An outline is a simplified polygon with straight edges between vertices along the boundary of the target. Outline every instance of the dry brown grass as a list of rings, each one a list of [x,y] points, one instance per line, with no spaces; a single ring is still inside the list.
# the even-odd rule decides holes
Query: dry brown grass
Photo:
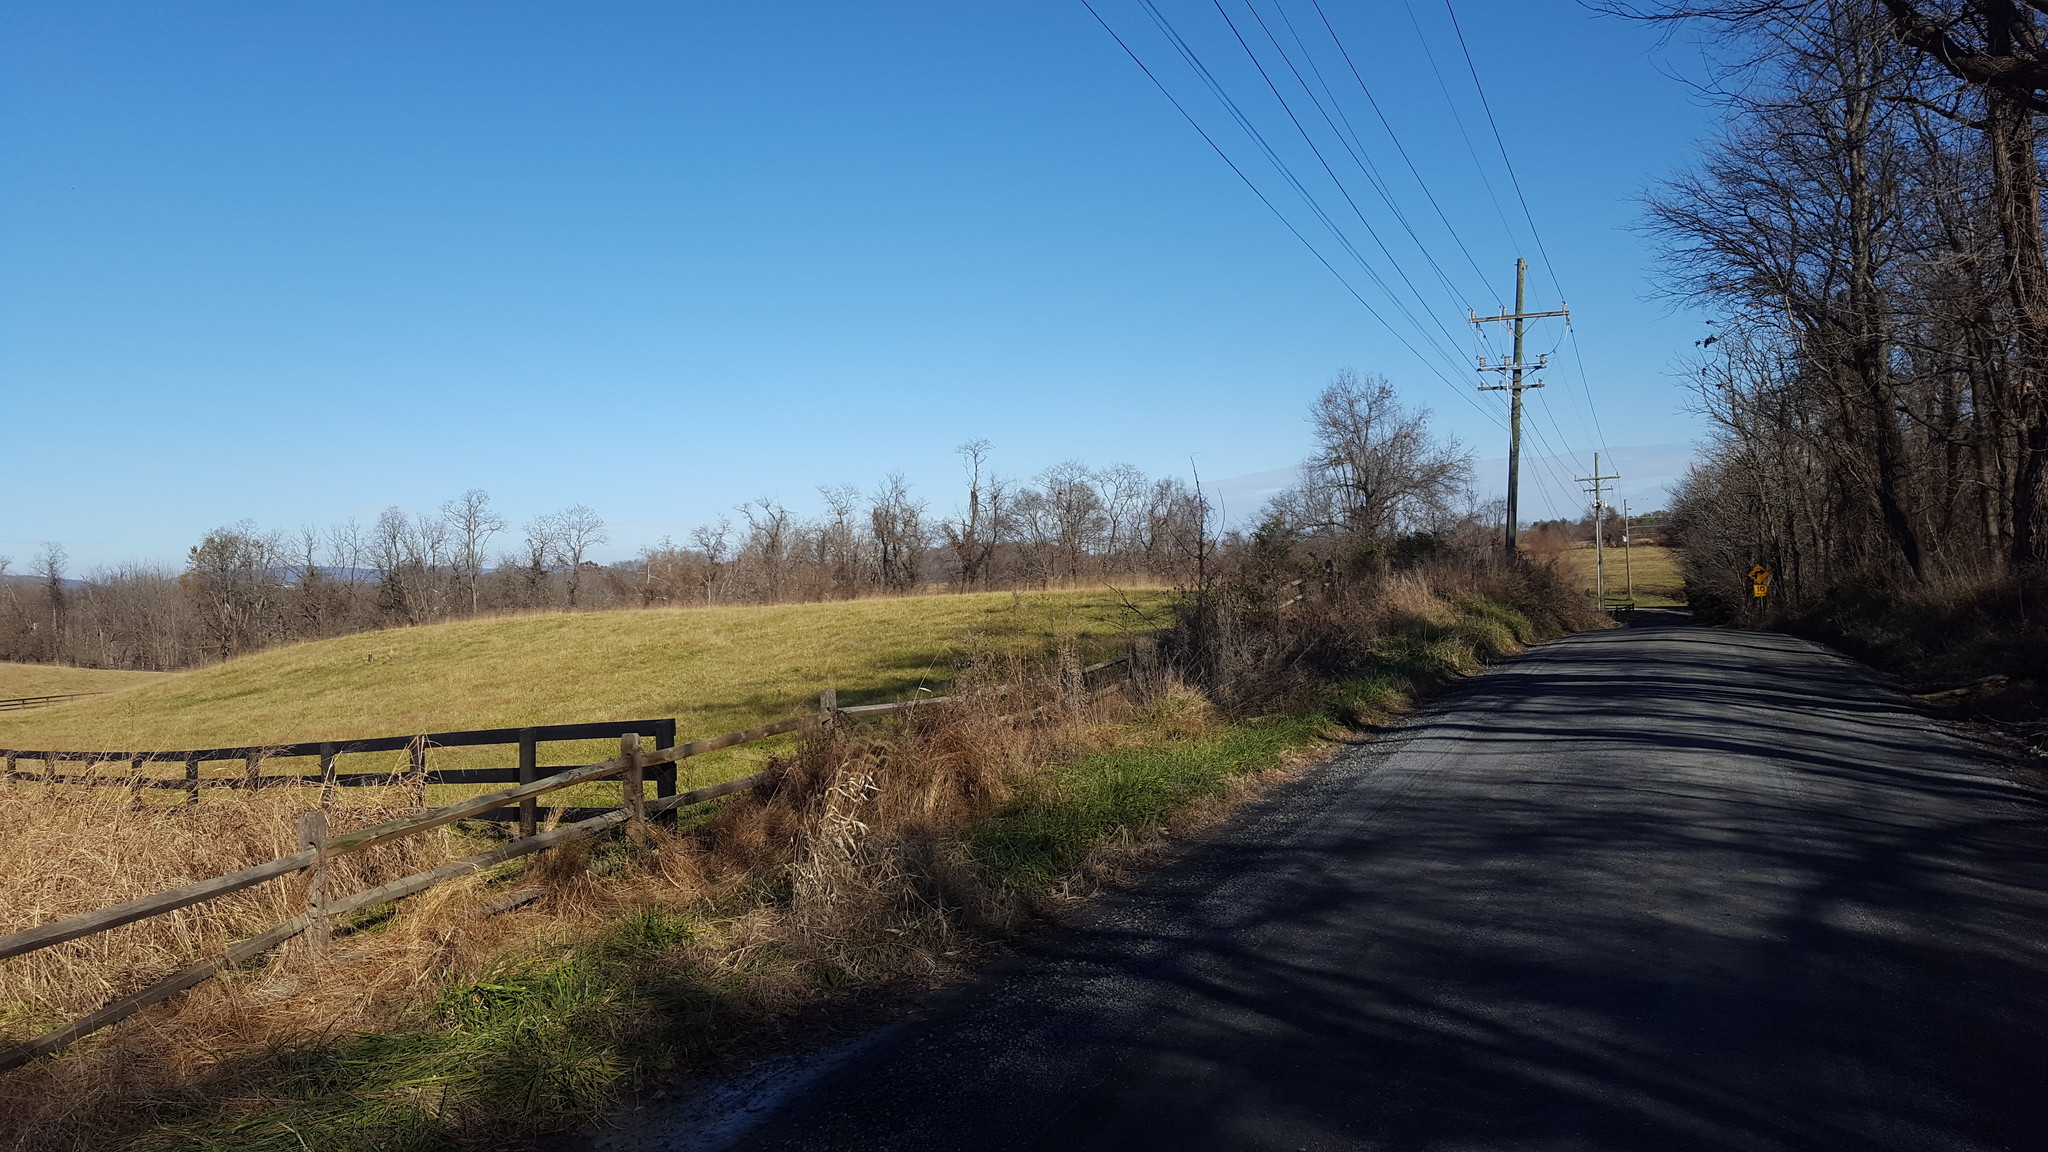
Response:
[[[246,867],[295,851],[298,805],[280,793],[245,794],[193,809],[134,806],[85,789],[17,783],[0,787],[0,933],[12,932]],[[303,882],[289,877],[236,895],[0,962],[0,1043],[23,1040],[129,992],[242,936],[262,931],[299,911]],[[334,860],[334,882],[342,892],[366,887],[443,862],[454,848],[452,835],[428,834]],[[337,830],[365,826],[402,812],[382,790],[363,789],[368,795],[346,796],[332,814]]]
[[[1015,693],[919,712],[901,723],[852,727],[811,740],[772,766],[769,785],[732,801],[695,834],[639,829],[624,858],[593,870],[589,844],[557,850],[529,862],[517,886],[542,888],[543,898],[508,915],[485,914],[486,878],[451,884],[406,902],[390,923],[336,939],[330,960],[312,965],[298,944],[10,1076],[0,1100],[0,1148],[81,1150],[123,1139],[140,1110],[236,1094],[219,1076],[245,1056],[396,1027],[442,987],[489,972],[504,956],[565,952],[634,909],[663,908],[703,915],[705,929],[663,961],[729,988],[724,1013],[739,1022],[795,1012],[855,986],[944,977],[974,949],[966,934],[1015,920],[1022,906],[974,875],[963,846],[965,829],[1009,796],[1015,781],[1109,740],[1131,705],[1119,696],[1020,717]],[[0,933],[272,859],[294,848],[296,819],[309,792],[240,793],[194,808],[135,807],[83,789],[16,783],[0,792]],[[237,896],[0,963],[0,1042],[27,1039],[301,910],[302,880],[290,877]],[[459,834],[445,830],[337,861],[329,892],[344,895],[476,849]],[[336,831],[387,819],[406,799],[399,789],[342,792]]]
[[[455,981],[480,978],[507,956],[562,950],[639,906],[686,906],[730,890],[738,875],[709,880],[696,864],[700,851],[657,827],[639,833],[643,865],[612,876],[593,875],[585,844],[547,853],[516,874],[521,888],[539,888],[540,898],[506,914],[492,914],[490,876],[445,885],[402,903],[387,921],[337,933],[328,958],[315,964],[299,941],[35,1064],[8,1074],[0,1098],[0,1146],[20,1152],[124,1147],[152,1114],[200,1103],[231,1109],[263,1100],[262,1081],[244,1083],[233,1071],[254,1056],[405,1026],[421,1004]],[[271,858],[295,847],[296,806],[269,793],[182,813],[95,803],[75,791],[15,787],[0,796],[5,833],[0,875],[8,930]],[[247,893],[0,963],[0,1000],[6,1041],[28,1038],[200,958],[220,943],[261,930],[301,910],[302,880],[286,878]],[[442,830],[336,860],[329,891],[347,893],[432,866],[476,848],[456,832]],[[395,813],[366,804],[334,812],[337,829],[359,827]]]

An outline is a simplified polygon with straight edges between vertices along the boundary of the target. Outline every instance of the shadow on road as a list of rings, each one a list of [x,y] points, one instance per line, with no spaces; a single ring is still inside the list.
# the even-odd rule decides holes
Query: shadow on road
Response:
[[[1631,629],[1572,637],[1480,678],[1384,745],[1365,749],[1277,796],[1134,893],[824,1081],[757,1130],[742,1146],[767,1148],[2024,1149],[2048,1144],[2048,958],[2044,803],[1908,713],[1858,671],[1798,640],[1638,620]]]

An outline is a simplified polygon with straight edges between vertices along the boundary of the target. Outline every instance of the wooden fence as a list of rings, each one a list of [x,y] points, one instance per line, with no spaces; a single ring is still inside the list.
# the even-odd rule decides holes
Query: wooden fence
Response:
[[[183,760],[188,769],[184,780],[145,780],[141,787],[182,787],[197,797],[202,781],[193,765],[208,760],[244,759],[249,769],[239,780],[221,780],[221,787],[266,787],[274,783],[321,784],[325,798],[334,787],[391,781],[391,774],[342,775],[334,771],[334,757],[347,752],[413,749],[414,777],[452,783],[517,781],[515,786],[330,837],[324,808],[302,813],[299,851],[262,864],[0,937],[0,961],[237,893],[279,878],[305,872],[305,911],[72,1023],[0,1053],[0,1073],[41,1058],[303,935],[314,958],[324,957],[335,919],[408,897],[507,861],[750,788],[761,779],[757,774],[686,792],[674,791],[677,763],[690,757],[850,719],[888,715],[952,700],[952,696],[840,708],[831,690],[821,693],[817,712],[726,735],[674,745],[675,720],[640,721],[491,730],[360,741],[161,753],[97,753],[14,750],[6,753],[10,778],[88,785],[107,784],[135,787],[142,763]],[[327,861],[462,820],[488,819],[517,805],[521,813],[519,836],[491,849],[348,896],[327,892]],[[617,808],[567,811],[573,821],[539,832],[532,821],[536,798],[565,788],[613,778],[620,780],[621,802]],[[521,748],[517,769],[460,769],[435,774],[424,767],[426,747],[513,743]],[[619,739],[618,757],[535,776],[536,747],[551,740],[586,740],[608,736]],[[51,765],[65,761],[126,762],[134,770],[129,778],[56,774]],[[258,771],[263,758],[320,756],[320,775],[264,776]],[[1087,694],[1088,677],[1132,660],[1128,655],[1061,675],[1062,693]],[[46,770],[38,776],[16,773],[19,759],[40,759]],[[651,801],[644,786],[650,778],[663,790]],[[644,736],[659,742],[651,751],[641,743]]]
[[[33,696],[0,700],[0,711],[21,709],[46,705],[66,700],[102,694],[94,692]]]
[[[949,701],[951,696],[840,708],[832,689],[820,694],[818,711],[738,732],[676,745],[674,719],[485,730],[363,740],[157,753],[6,752],[8,777],[73,784],[187,788],[195,801],[202,785],[257,788],[280,784],[321,784],[323,801],[336,787],[392,782],[393,774],[338,774],[334,757],[350,752],[410,750],[410,777],[421,790],[428,779],[451,784],[517,781],[514,786],[330,837],[324,807],[301,814],[299,851],[241,870],[0,937],[0,961],[231,895],[283,877],[305,872],[304,912],[30,1042],[0,1052],[0,1073],[52,1053],[303,935],[314,958],[325,957],[332,924],[339,917],[412,896],[504,862],[751,788],[761,778],[759,773],[682,793],[675,792],[676,764],[690,757],[851,719],[889,715]],[[327,862],[335,858],[464,820],[490,819],[518,807],[518,836],[485,851],[343,897],[327,891]],[[615,809],[565,809],[562,825],[537,831],[534,817],[537,798],[562,789],[612,778],[620,780],[621,801]],[[425,757],[427,747],[514,744],[521,750],[518,768],[429,771]],[[537,775],[537,749],[542,742],[612,738],[619,739],[618,757]],[[1063,698],[1088,696],[1090,677],[1120,665],[1128,675],[1136,650],[1128,655],[1085,667],[1070,665],[1055,681]],[[55,774],[52,765],[66,761],[127,762],[132,770],[128,778]],[[320,775],[262,775],[264,759],[319,756]],[[194,766],[208,760],[244,760],[248,770],[238,779],[203,781]],[[140,778],[142,764],[182,760],[187,768],[184,780]],[[24,777],[15,771],[19,759],[40,759],[45,772]],[[657,782],[657,797],[645,795],[648,780]]]
[[[540,777],[540,745],[566,741],[614,740],[630,732],[651,740],[657,753],[674,747],[677,728],[673,718],[431,733],[353,740],[152,752],[0,749],[0,781],[128,788],[138,799],[145,789],[185,790],[188,803],[198,803],[203,789],[222,788],[250,790],[283,786],[320,786],[323,807],[341,787],[408,785],[414,790],[415,803],[423,807],[426,787],[441,784],[529,783]],[[517,746],[518,767],[433,769],[429,763],[433,748]],[[398,772],[339,772],[338,762],[341,755],[401,751],[408,753],[408,768]],[[537,809],[530,800],[516,810],[486,814],[478,819],[518,819],[523,836],[534,833]],[[676,794],[677,769],[667,761],[650,772],[660,799]],[[265,772],[277,760],[318,759],[316,773]],[[239,760],[245,770],[234,776],[204,777],[203,764]],[[151,768],[182,763],[183,777],[148,775]],[[564,818],[581,820],[606,809],[569,809]],[[125,764],[126,773],[111,774],[98,771],[103,764]],[[23,772],[23,761],[39,762],[40,772]],[[63,772],[64,765],[78,765],[76,773]]]

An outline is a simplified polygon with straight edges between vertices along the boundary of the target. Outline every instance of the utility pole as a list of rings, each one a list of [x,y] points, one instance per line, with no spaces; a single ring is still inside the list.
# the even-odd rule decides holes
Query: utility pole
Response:
[[[1515,555],[1517,548],[1519,508],[1519,470],[1524,389],[1543,387],[1541,380],[1524,384],[1523,372],[1544,369],[1547,365],[1547,354],[1532,365],[1523,360],[1525,322],[1532,319],[1568,316],[1568,308],[1562,305],[1555,311],[1525,312],[1526,259],[1517,258],[1514,312],[1485,317],[1467,312],[1474,326],[1496,322],[1512,322],[1512,359],[1504,363],[1490,364],[1487,357],[1478,357],[1478,371],[1508,373],[1508,383],[1481,386],[1480,390],[1508,390],[1511,394],[1511,409],[1505,547],[1510,558]]]
[[[1622,511],[1625,575],[1627,583],[1627,598],[1633,606],[1632,555],[1632,535],[1628,503],[1624,499]]]
[[[1591,484],[1593,496],[1593,517],[1595,532],[1596,564],[1596,581],[1594,607],[1604,609],[1604,567],[1603,534],[1605,505],[1603,481],[1620,479],[1618,475],[1601,475],[1599,468],[1599,453],[1593,455],[1593,476],[1576,478],[1578,482]]]

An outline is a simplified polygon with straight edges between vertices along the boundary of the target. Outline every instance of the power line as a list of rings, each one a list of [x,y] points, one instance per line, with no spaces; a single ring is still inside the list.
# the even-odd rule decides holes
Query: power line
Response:
[[[1082,0],[1083,5],[1119,46],[1190,125],[1280,222],[1339,282],[1352,297],[1384,328],[1427,368],[1484,417],[1499,426],[1499,420],[1435,367],[1404,335],[1387,320],[1286,216],[1230,156],[1088,0]]]
[[[1444,0],[1446,11],[1457,39],[1508,176],[1555,291],[1563,298],[1564,293],[1557,276],[1555,263],[1549,255],[1524,194],[1483,87],[1470,49],[1456,15],[1452,0]],[[1597,411],[1583,367],[1583,357],[1578,354],[1578,344],[1568,324],[1567,332],[1573,343],[1581,390],[1584,394],[1594,433],[1603,450],[1607,448]]]
[[[1212,0],[1212,4],[1230,29],[1233,35],[1304,142],[1308,147],[1368,234],[1393,266],[1396,274],[1442,333],[1449,345],[1454,349],[1457,342],[1415,286],[1371,223],[1366,218],[1348,189],[1337,175],[1320,148],[1294,111],[1262,62],[1219,0]],[[1264,29],[1277,50],[1279,46],[1262,19],[1246,0],[1246,6]],[[1307,89],[1297,70],[1294,78]],[[1289,69],[1293,70],[1292,62],[1288,61]],[[1310,98],[1314,103],[1314,94],[1310,92]],[[1331,124],[1332,132],[1336,132],[1335,125]],[[1287,59],[1282,51],[1282,59]]]
[[[1162,33],[1238,124],[1260,149],[1269,161],[1343,248],[1426,342],[1432,342],[1420,322],[1354,245],[1285,161],[1192,48],[1151,0],[1139,1]]]
[[[1331,40],[1337,47],[1356,83],[1419,187],[1481,283],[1486,283],[1486,276],[1432,192],[1375,98],[1352,57],[1318,0],[1310,0]]]
[[[1462,304],[1466,298],[1430,250],[1391,193],[1390,184],[1369,157],[1356,129],[1316,60],[1297,30],[1283,3],[1275,3],[1274,7],[1303,61],[1316,80],[1328,102],[1318,99],[1251,0],[1244,1],[1296,79],[1309,94],[1323,118],[1429,266],[1451,297]],[[1462,249],[1462,243],[1453,231],[1452,238]],[[1342,129],[1330,118],[1333,110]],[[1422,191],[1435,202],[1425,184]]]
[[[1450,0],[1445,0],[1445,6],[1472,79],[1476,91],[1512,186],[1548,273],[1553,281],[1553,287],[1562,297],[1562,290],[1556,282],[1554,263],[1548,255],[1521,187],[1478,75],[1475,64]]]
[[[1389,302],[1413,327],[1417,336],[1439,356],[1443,357],[1445,364],[1454,373],[1461,373],[1462,369],[1455,352],[1447,349],[1430,337],[1426,328],[1361,253],[1323,207],[1316,196],[1292,169],[1271,143],[1201,58],[1195,50],[1151,0],[1139,0],[1140,4],[1162,34],[1238,125],[1261,151],[1286,183],[1291,187],[1337,242],[1366,275],[1387,297]],[[1444,383],[1462,396],[1467,394],[1443,370],[1430,363],[1428,358],[1407,337],[1402,337],[1402,343],[1414,354]],[[1192,123],[1194,119],[1176,99],[1175,104]],[[1393,332],[1393,326],[1375,310],[1375,316]],[[1119,42],[1134,59],[1138,57],[1119,36]],[[1146,72],[1164,92],[1164,86],[1147,67]],[[1107,29],[1107,24],[1090,5],[1090,10]],[[1213,147],[1222,152],[1220,146],[1204,132]],[[1302,130],[1296,120],[1297,131]],[[1240,177],[1245,176],[1239,168]],[[1277,208],[1268,203],[1277,212]],[[1382,250],[1387,251],[1382,243]]]
[[[1422,50],[1468,153],[1481,184],[1485,189],[1511,249],[1517,244],[1511,227],[1493,185],[1480,158],[1456,101],[1452,96],[1439,64],[1411,4],[1403,3]]]

